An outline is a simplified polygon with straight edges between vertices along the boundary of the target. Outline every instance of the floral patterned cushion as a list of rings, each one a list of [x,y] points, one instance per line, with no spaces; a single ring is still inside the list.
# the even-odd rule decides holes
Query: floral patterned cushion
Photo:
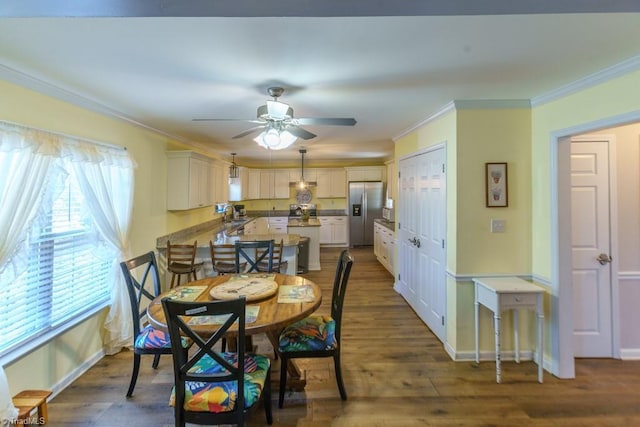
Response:
[[[338,344],[335,337],[335,321],[329,316],[310,316],[306,318],[290,325],[284,329],[279,338],[279,347],[281,352],[304,351],[329,350],[337,348]]]
[[[230,411],[235,408],[237,396],[237,383],[233,381],[210,383],[186,381],[184,409],[188,411],[201,412],[212,412],[216,413]],[[270,365],[269,357],[255,354],[245,354],[244,385],[245,409],[253,405],[259,398],[264,387]],[[209,356],[207,354],[191,368],[190,372],[211,374],[223,372],[222,366]],[[237,353],[220,353],[224,359],[237,366]],[[175,386],[172,391],[169,404],[175,406]]]
[[[169,334],[158,329],[154,329],[151,325],[147,325],[136,338],[134,344],[135,348],[140,349],[152,349],[171,348]],[[183,337],[182,342],[182,346],[186,348],[189,346],[189,341]]]

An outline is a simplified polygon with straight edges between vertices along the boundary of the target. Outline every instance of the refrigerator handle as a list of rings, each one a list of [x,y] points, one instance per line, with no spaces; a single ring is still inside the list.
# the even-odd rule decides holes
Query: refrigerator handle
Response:
[[[362,201],[363,221],[363,225],[366,224],[367,220],[367,199],[366,186],[362,194]]]

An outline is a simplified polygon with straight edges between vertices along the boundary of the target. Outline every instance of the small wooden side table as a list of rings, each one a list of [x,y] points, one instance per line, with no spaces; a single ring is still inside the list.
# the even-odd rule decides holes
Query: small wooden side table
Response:
[[[52,393],[50,390],[24,390],[13,397],[13,405],[19,410],[18,419],[18,423],[23,425],[40,424],[46,424],[48,420],[47,399]],[[33,420],[31,413],[37,407],[37,420]]]
[[[479,304],[483,305],[494,313],[495,348],[496,370],[496,382],[501,383],[500,326],[501,313],[506,310],[513,310],[513,321],[515,345],[515,359],[518,364],[520,360],[519,343],[518,309],[536,310],[538,322],[537,351],[538,381],[543,383],[543,321],[544,317],[543,302],[543,289],[531,283],[516,277],[501,277],[493,278],[472,279],[475,284],[475,362],[479,364]]]

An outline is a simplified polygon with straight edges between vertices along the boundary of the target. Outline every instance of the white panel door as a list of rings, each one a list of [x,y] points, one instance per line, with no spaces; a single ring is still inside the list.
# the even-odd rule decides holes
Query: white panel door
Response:
[[[613,357],[611,306],[611,264],[605,260],[601,263],[597,258],[610,256],[609,146],[608,141],[571,141],[571,178],[572,242],[574,349],[575,357]]]
[[[417,248],[415,244],[416,239],[418,214],[415,200],[416,184],[416,158],[409,158],[400,162],[401,164],[400,168],[401,172],[399,184],[399,202],[398,211],[399,215],[397,219],[399,223],[398,240],[398,274],[399,290],[403,296],[414,309],[417,301],[417,271],[416,267],[418,262],[417,255]]]
[[[399,223],[398,240],[398,253],[399,290],[406,300],[437,337],[444,342],[446,338],[445,322],[446,302],[445,264],[446,203],[445,196],[444,147],[401,161],[399,167],[400,172],[398,202]]]
[[[440,340],[445,341],[445,298],[446,294],[445,271],[445,224],[446,202],[445,198],[444,149],[439,149],[423,154],[417,158],[418,185],[417,194],[420,216],[417,235],[418,241],[419,263],[418,262],[420,287],[419,298],[420,316]]]

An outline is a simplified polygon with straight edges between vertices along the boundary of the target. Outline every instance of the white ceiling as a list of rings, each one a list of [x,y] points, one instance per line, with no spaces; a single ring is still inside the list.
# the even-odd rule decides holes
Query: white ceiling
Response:
[[[256,166],[268,159],[272,164],[293,165],[300,159],[298,148],[308,148],[305,159],[310,166],[339,161],[349,164],[381,161],[392,157],[393,139],[440,110],[452,100],[528,100],[640,55],[640,13],[529,14],[525,15],[455,15],[443,13],[439,16],[225,17],[90,17],[0,18],[0,78],[27,85],[89,108],[118,116],[162,132],[177,139],[207,147],[227,158],[235,151],[240,165]],[[197,117],[254,119],[257,107],[269,98],[265,89],[276,84],[287,89],[280,100],[293,106],[296,117],[353,117],[358,121],[354,127],[304,126],[318,137],[297,143],[287,150],[267,152],[248,137],[234,140],[230,138],[253,125],[245,122],[193,122]],[[0,15],[30,15],[24,11],[8,12],[0,7]],[[79,14],[112,15],[93,11]]]

